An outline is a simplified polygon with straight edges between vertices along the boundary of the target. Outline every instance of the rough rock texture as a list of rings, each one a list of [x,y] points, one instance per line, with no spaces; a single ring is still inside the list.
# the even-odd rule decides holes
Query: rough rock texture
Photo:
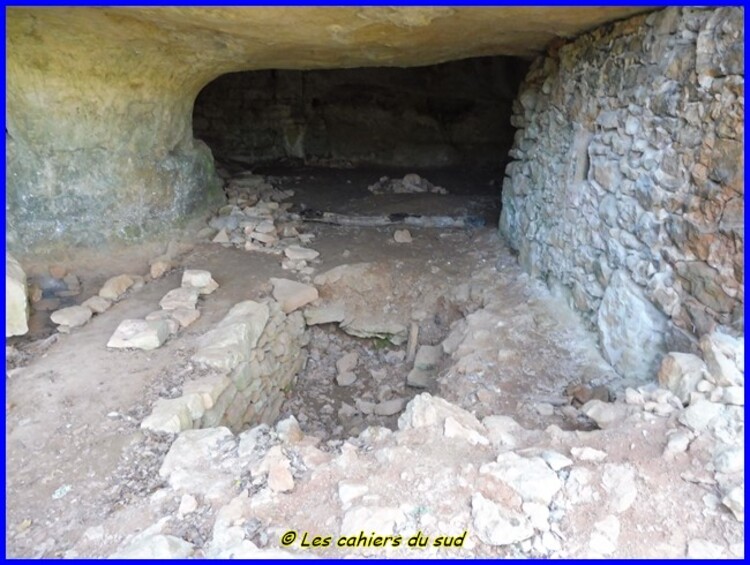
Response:
[[[294,383],[307,358],[306,347],[308,339],[302,314],[296,311],[286,316],[278,302],[272,301],[264,303],[245,301],[234,305],[216,327],[202,336],[199,349],[191,359],[200,367],[212,371],[209,375],[185,382],[182,396],[174,399],[159,399],[152,412],[141,424],[143,428],[173,433],[189,429],[208,428],[221,425],[237,430],[248,424],[269,423],[276,420],[286,392]]]
[[[427,65],[454,59],[497,54],[531,56],[556,36],[568,36],[643,9],[637,8],[590,8],[558,10],[516,8],[488,9],[355,7],[351,8],[151,8],[129,9],[95,8],[52,9],[16,8],[7,13],[7,76],[6,173],[9,245],[22,249],[45,248],[72,243],[94,245],[113,239],[131,240],[170,225],[204,207],[219,194],[210,152],[204,144],[193,140],[191,123],[193,103],[201,88],[220,75],[243,70]]]
[[[29,314],[27,293],[26,274],[18,261],[6,252],[6,300],[5,304],[6,320],[6,337],[17,335],[22,335],[28,332],[28,320]]]
[[[328,161],[410,167],[497,164],[499,156],[507,154],[513,141],[513,130],[507,127],[513,99],[528,64],[520,59],[498,57],[465,60],[426,67],[411,68],[339,69],[323,71],[260,71],[225,75],[208,85],[197,98],[194,114],[194,135],[209,144],[217,158],[233,157],[251,162],[260,162],[284,158],[297,158],[311,163]]]
[[[743,15],[741,9],[668,9],[596,30],[536,61],[520,90],[512,122],[518,129],[504,188],[500,228],[527,270],[567,289],[570,303],[599,329],[604,352],[622,375],[652,378],[663,352],[694,350],[695,340],[719,324],[744,333],[743,138],[744,100],[743,49]]]

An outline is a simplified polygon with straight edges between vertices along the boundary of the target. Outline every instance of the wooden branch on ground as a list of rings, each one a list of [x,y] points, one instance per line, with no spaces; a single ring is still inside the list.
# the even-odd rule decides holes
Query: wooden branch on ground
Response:
[[[457,228],[480,227],[484,225],[484,219],[476,216],[430,216],[400,213],[387,215],[366,216],[362,215],[348,215],[305,209],[299,214],[303,221],[323,223],[342,226],[363,227],[376,227],[392,225],[403,225],[428,228]]]

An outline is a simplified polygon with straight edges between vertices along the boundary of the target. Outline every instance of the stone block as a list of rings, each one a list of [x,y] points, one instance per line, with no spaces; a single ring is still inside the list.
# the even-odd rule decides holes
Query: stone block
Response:
[[[18,261],[6,252],[6,337],[26,334],[28,331],[28,320],[29,312],[27,292],[26,274]]]

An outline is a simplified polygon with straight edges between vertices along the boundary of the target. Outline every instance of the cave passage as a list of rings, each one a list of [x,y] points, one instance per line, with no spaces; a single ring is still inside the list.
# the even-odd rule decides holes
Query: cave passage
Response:
[[[385,208],[371,209],[359,198],[359,213],[449,214],[467,197],[482,196],[473,206],[489,222],[497,222],[503,173],[516,130],[510,124],[514,98],[529,64],[524,59],[511,57],[481,57],[422,67],[396,68],[383,67],[302,71],[290,70],[265,70],[226,74],[209,83],[197,96],[193,117],[194,135],[208,144],[224,178],[250,170],[260,174],[298,174],[306,179],[301,187],[311,208],[337,212],[350,211],[348,196],[368,195],[366,188],[384,177],[397,179],[411,173],[447,190],[450,198],[424,200],[403,194],[393,195]]]

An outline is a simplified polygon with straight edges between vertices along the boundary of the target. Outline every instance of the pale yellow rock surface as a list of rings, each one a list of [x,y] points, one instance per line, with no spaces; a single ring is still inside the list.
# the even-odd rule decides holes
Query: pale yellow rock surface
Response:
[[[6,337],[17,335],[22,335],[28,332],[28,316],[29,312],[28,307],[26,277],[22,267],[10,254],[6,253]]]

